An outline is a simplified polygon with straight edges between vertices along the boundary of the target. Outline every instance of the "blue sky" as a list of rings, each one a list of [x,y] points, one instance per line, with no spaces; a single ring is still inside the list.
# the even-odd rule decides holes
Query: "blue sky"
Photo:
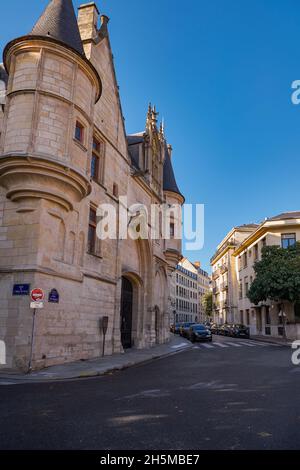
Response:
[[[146,108],[149,101],[155,104],[166,122],[167,137],[174,149],[173,162],[179,185],[188,203],[205,203],[205,246],[200,252],[184,253],[193,260],[201,260],[204,268],[209,268],[209,259],[223,236],[235,225],[258,221],[286,210],[299,210],[300,140],[300,107],[291,104],[291,82],[300,78],[300,2],[295,0],[187,0],[182,3],[177,0],[99,0],[98,7],[112,19],[109,27],[128,134],[144,128]],[[28,32],[48,1],[44,0],[12,0],[1,5],[1,49],[10,39]],[[82,2],[74,1],[76,7]]]

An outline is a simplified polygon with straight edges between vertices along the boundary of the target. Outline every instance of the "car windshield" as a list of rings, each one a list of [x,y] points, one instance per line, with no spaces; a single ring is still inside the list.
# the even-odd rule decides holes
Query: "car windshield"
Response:
[[[203,325],[197,325],[193,326],[193,329],[197,331],[200,330],[206,330],[207,328]]]

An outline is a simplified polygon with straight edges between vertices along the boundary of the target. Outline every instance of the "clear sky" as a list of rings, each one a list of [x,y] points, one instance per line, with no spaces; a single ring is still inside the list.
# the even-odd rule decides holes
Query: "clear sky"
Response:
[[[300,0],[150,0],[98,0],[100,11],[111,17],[110,32],[127,131],[131,133],[143,130],[146,110],[149,101],[155,104],[166,122],[167,137],[174,149],[173,162],[180,188],[189,203],[205,203],[205,247],[199,252],[184,253],[192,260],[201,260],[204,268],[209,268],[209,259],[223,237],[233,226],[258,221],[286,210],[300,210],[299,192],[300,170],[300,107],[291,104],[291,83],[300,78]],[[49,0],[11,1],[1,3],[1,48],[11,39],[29,31]],[[83,2],[75,1],[76,6]]]

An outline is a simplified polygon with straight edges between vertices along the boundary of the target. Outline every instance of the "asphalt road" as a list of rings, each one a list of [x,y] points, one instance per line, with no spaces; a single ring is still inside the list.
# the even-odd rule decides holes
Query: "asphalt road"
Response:
[[[293,366],[291,362],[291,350],[286,347],[259,344],[255,342],[215,337],[212,346],[196,345],[193,349],[104,377],[51,384],[30,384],[0,387],[0,448],[9,450],[24,449],[41,449],[152,450],[279,449],[300,449],[300,366]]]

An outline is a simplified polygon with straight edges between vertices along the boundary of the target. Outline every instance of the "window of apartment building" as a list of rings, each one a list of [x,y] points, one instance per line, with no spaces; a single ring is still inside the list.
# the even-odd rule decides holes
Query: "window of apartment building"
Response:
[[[84,126],[78,121],[76,121],[75,130],[75,139],[79,142],[83,144],[84,142]]]
[[[244,282],[245,286],[245,295],[246,297],[249,291],[249,283],[248,278],[249,277],[245,278]]]
[[[281,237],[281,244],[282,248],[288,248],[295,245],[296,243],[296,235],[295,233],[292,233],[288,234],[282,234]]]
[[[88,251],[91,255],[96,253],[96,239],[97,241],[96,232],[96,227],[97,223],[96,210],[92,208],[90,208],[89,220],[88,239]]]
[[[244,324],[244,311],[242,310],[240,310],[240,323],[243,324]]]
[[[248,308],[246,311],[246,324],[249,325],[250,325],[250,312]]]
[[[254,247],[254,259],[255,261],[258,260],[259,254],[259,250],[258,245],[257,243]]]
[[[243,286],[241,280],[239,283],[239,299],[242,299],[243,297]]]
[[[246,250],[243,256],[244,268],[247,268],[248,262],[247,252]]]

